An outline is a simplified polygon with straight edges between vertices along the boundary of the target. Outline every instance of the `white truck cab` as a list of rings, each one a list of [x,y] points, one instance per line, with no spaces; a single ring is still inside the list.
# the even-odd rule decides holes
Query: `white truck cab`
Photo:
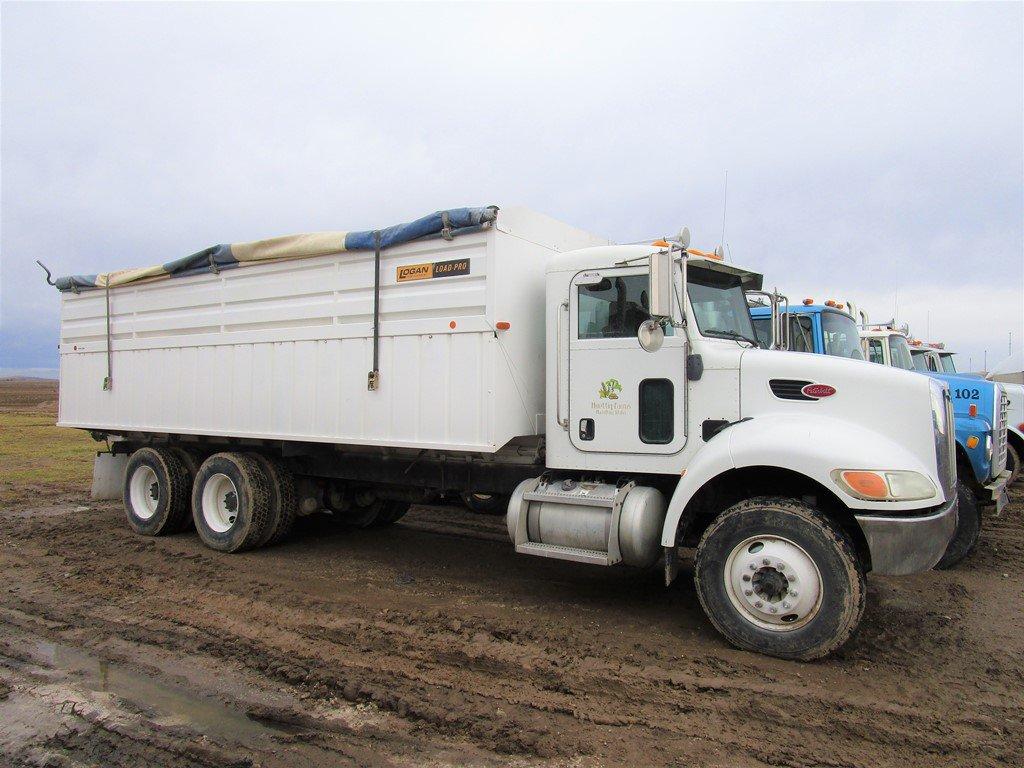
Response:
[[[674,578],[678,547],[696,547],[696,581],[700,599],[711,621],[737,646],[803,659],[822,655],[843,642],[858,620],[864,596],[863,571],[900,574],[929,570],[941,557],[957,523],[950,400],[945,385],[898,369],[867,366],[858,361],[759,349],[744,291],[760,289],[763,277],[755,271],[662,240],[654,245],[589,247],[552,259],[547,268],[547,350],[546,474],[521,482],[509,503],[508,528],[518,552],[594,563],[651,565],[664,550],[667,580]]]

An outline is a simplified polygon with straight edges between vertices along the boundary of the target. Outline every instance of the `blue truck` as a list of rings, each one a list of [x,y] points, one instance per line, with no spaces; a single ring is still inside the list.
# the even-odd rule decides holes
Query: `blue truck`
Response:
[[[775,336],[782,338],[772,338],[772,307],[755,304],[750,307],[753,323],[761,345],[811,353],[825,354],[877,363],[919,372],[946,383],[953,403],[957,457],[959,512],[957,532],[936,568],[952,568],[972,551],[980,534],[982,508],[991,508],[997,515],[1007,503],[1005,488],[1010,474],[1006,468],[1008,403],[1000,384],[979,378],[920,369],[915,365],[906,333],[891,323],[860,327],[847,307],[835,301],[818,304],[806,299],[803,304],[788,307],[781,315]]]

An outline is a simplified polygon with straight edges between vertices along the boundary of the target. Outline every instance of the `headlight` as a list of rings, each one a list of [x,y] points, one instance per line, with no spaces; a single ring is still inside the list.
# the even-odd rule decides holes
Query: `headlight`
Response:
[[[947,386],[943,383],[932,380],[930,383],[930,391],[933,422],[935,428],[939,433],[944,435],[946,430],[946,415],[944,401],[944,392]]]
[[[930,479],[917,472],[896,470],[886,471],[837,469],[832,471],[831,476],[834,482],[856,498],[874,501],[909,501],[927,499],[936,495],[936,488]]]
[[[986,436],[985,451],[986,459],[990,461],[993,455],[993,443],[992,439],[991,434]]]

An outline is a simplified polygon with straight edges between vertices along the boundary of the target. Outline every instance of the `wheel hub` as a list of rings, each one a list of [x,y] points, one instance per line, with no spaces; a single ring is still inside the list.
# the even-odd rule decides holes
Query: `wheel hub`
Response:
[[[208,527],[216,533],[225,533],[235,524],[239,506],[238,491],[230,477],[224,474],[218,473],[210,477],[206,482],[203,488],[202,499],[202,515]]]
[[[777,536],[750,537],[733,548],[727,561],[724,576],[730,600],[744,618],[757,626],[774,631],[790,631],[807,623],[816,615],[819,607],[822,586],[820,573],[814,562],[804,549],[790,540]]]
[[[155,515],[159,507],[160,495],[159,482],[153,468],[145,464],[141,464],[134,471],[129,482],[129,494],[132,510],[136,516],[142,520],[148,520]]]

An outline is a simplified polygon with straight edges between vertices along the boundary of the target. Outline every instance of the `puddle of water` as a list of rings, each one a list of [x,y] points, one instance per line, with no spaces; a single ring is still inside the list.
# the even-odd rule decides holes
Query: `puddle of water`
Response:
[[[110,693],[133,703],[139,707],[157,713],[153,721],[163,725],[180,725],[219,740],[237,740],[256,737],[272,736],[279,733],[218,702],[196,695],[184,687],[131,671],[120,665],[91,655],[81,649],[46,641],[38,641],[35,647],[36,655],[52,667],[75,673],[78,681],[93,691]]]

